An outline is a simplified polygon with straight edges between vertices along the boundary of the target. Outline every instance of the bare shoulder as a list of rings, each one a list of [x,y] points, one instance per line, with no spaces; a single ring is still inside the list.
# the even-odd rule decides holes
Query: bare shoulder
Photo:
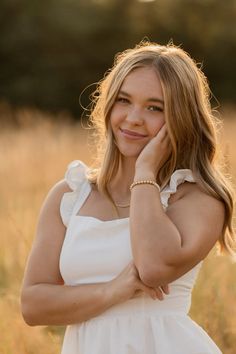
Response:
[[[223,202],[205,192],[202,187],[195,183],[185,183],[178,187],[178,191],[172,196],[167,210],[167,214],[179,230],[182,238],[183,245],[185,245],[189,257],[198,259],[203,259],[213,246],[222,234],[225,217],[225,208]]]
[[[58,284],[63,282],[59,269],[58,264],[62,245],[64,240],[66,229],[62,221],[60,214],[60,205],[63,194],[71,191],[65,180],[61,180],[54,185],[49,191],[43,203],[39,214],[35,237],[29,258],[24,281],[24,286],[31,284],[34,284],[42,282],[47,283],[56,283]]]
[[[199,211],[204,210],[209,207],[213,213],[218,213],[223,216],[224,216],[225,207],[223,202],[209,194],[200,186],[196,183],[185,182],[181,184],[178,188],[176,193],[172,195],[169,200],[169,210],[178,202],[180,203],[181,201],[189,205],[189,204],[193,203],[197,206],[201,207]]]
[[[64,194],[71,191],[71,190],[65,180],[61,180],[55,184],[49,191],[41,207],[39,214],[38,223],[37,227],[36,238],[40,235],[41,238],[47,238],[52,237],[58,238],[58,235],[65,233],[65,227],[62,221],[60,210],[61,201]]]
[[[54,184],[50,190],[49,191],[45,199],[45,203],[48,203],[56,205],[60,204],[61,199],[65,193],[70,192],[72,191],[65,180],[63,179]]]

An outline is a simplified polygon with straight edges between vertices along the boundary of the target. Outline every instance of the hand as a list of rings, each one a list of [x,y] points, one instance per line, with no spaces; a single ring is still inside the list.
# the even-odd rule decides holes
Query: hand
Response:
[[[152,288],[147,286],[140,280],[138,272],[136,267],[132,261],[128,265],[116,278],[111,281],[107,283],[107,291],[112,292],[115,304],[118,303],[123,302],[135,297],[140,293],[144,293],[148,294],[151,298],[156,299],[163,300],[163,293],[169,294],[169,289],[168,285],[163,286],[156,288]]]
[[[157,134],[157,135],[152,138],[143,149],[138,157],[136,161],[136,170],[141,170],[141,171],[145,170],[151,172],[155,177],[158,173],[158,172],[170,155],[171,151],[170,139],[167,132],[166,124],[164,124]]]

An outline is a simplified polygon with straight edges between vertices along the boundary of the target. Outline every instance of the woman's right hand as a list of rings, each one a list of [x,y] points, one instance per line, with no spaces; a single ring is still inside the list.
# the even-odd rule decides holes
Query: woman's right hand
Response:
[[[132,260],[117,277],[107,283],[107,290],[111,293],[114,298],[114,303],[118,303],[123,302],[129,299],[136,297],[138,294],[143,292],[150,296],[152,299],[156,299],[163,300],[163,293],[169,294],[169,289],[168,284],[157,288],[152,288],[147,286],[140,280],[139,276],[138,271]]]

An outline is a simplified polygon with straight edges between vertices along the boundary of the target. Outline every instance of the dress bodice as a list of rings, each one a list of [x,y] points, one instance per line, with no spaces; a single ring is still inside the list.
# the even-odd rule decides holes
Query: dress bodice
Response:
[[[63,223],[67,227],[71,216],[76,207],[77,212],[84,202],[91,190],[91,187],[86,177],[86,175],[88,168],[83,162],[79,160],[75,160],[70,163],[65,174],[65,180],[72,191],[64,194],[62,199],[60,208],[61,216]],[[179,185],[185,181],[194,183],[195,182],[192,171],[189,169],[178,169],[172,174],[168,185],[161,191],[160,195],[162,204],[165,210],[168,206],[168,201],[171,195],[175,193]]]
[[[164,301],[154,300],[144,293],[129,300],[115,305],[100,314],[84,322],[67,326],[62,349],[62,354],[122,354],[219,354],[223,354],[203,329],[194,322],[187,314],[191,304],[191,293],[202,261],[185,274],[169,284],[170,293],[164,296]],[[107,282],[116,277],[133,258],[131,248],[129,228],[129,218],[106,221],[102,221],[94,217],[77,215],[79,210],[91,191],[91,187],[86,177],[87,167],[80,161],[74,161],[69,165],[65,178],[72,191],[64,194],[62,199],[60,209],[62,220],[67,229],[60,257],[60,270],[66,285],[74,286],[80,284]],[[194,178],[191,170],[175,170],[171,177],[169,184],[160,193],[163,209],[167,208],[170,195],[176,192],[178,185],[185,181],[194,182]]]
[[[61,215],[63,222],[67,227],[64,244],[63,245],[60,260],[60,268],[62,276],[66,284],[71,285],[102,282],[111,280],[119,274],[132,259],[132,254],[129,229],[129,218],[125,218],[106,221],[100,220],[94,217],[78,215],[78,211],[91,191],[91,187],[86,177],[86,173],[87,167],[80,161],[75,161],[70,164],[66,173],[65,178],[72,191],[64,194],[61,204]],[[170,294],[167,296],[169,300],[174,299],[174,306],[175,306],[177,298],[179,307],[181,304],[183,310],[187,312],[191,302],[191,291],[199,269],[201,262],[188,272],[170,284]],[[176,170],[172,175],[169,183],[161,193],[161,200],[164,210],[168,205],[168,200],[171,194],[175,193],[179,184],[185,181],[194,182],[193,176],[191,170]]]

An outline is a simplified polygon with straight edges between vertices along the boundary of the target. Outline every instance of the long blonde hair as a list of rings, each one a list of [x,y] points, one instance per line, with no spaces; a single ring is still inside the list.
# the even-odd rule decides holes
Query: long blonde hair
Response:
[[[96,183],[99,190],[106,195],[112,202],[112,198],[108,190],[108,184],[117,171],[119,165],[120,153],[114,141],[109,118],[112,107],[121,86],[125,78],[131,71],[141,67],[152,67],[158,72],[164,95],[164,105],[165,119],[172,146],[172,153],[169,158],[159,171],[157,179],[163,189],[167,185],[173,172],[177,169],[191,169],[197,181],[208,194],[222,201],[225,207],[225,220],[222,235],[219,240],[220,247],[222,252],[233,254],[234,235],[232,223],[233,211],[233,190],[228,179],[223,174],[216,161],[217,143],[216,129],[217,123],[210,105],[210,92],[206,77],[197,65],[184,50],[171,44],[166,46],[146,42],[118,54],[115,59],[113,68],[107,72],[105,76],[100,82],[93,96],[93,108],[90,116],[90,120],[97,133],[99,150],[97,157],[97,169],[91,171],[89,178],[92,183]]]

